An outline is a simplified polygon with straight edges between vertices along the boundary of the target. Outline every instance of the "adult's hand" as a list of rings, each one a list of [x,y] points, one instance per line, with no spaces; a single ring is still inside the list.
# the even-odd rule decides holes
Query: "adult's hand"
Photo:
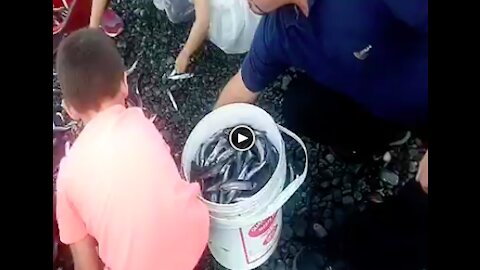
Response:
[[[245,85],[242,79],[240,70],[235,76],[231,78],[220,94],[220,95],[216,103],[215,108],[225,105],[233,103],[253,103],[257,100],[258,94],[250,91]]]
[[[424,191],[428,194],[428,150],[420,162],[419,170],[417,176],[417,180],[421,185]]]

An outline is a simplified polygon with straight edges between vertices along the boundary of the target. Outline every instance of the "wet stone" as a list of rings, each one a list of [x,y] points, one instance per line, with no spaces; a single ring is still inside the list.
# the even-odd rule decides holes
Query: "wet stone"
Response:
[[[324,210],[323,215],[324,218],[328,218],[332,217],[333,212],[332,211],[332,210],[327,208],[327,209]]]
[[[330,230],[332,229],[334,224],[332,219],[328,218],[326,220],[325,218],[324,225],[324,226],[326,230]]]
[[[322,198],[322,201],[326,202],[327,201],[331,201],[333,199],[333,195],[331,194],[329,194],[325,196]]]
[[[354,195],[355,200],[360,201],[361,201],[363,197],[361,193],[359,192],[354,192],[353,197]]]
[[[332,185],[335,186],[339,186],[341,182],[341,179],[339,178],[334,178],[332,182]]]
[[[290,225],[286,224],[284,224],[281,234],[281,238],[288,241],[289,240],[292,238],[294,232],[293,231]]]
[[[325,189],[329,187],[330,186],[330,182],[328,181],[325,181],[321,182],[320,186]]]
[[[334,189],[333,192],[333,198],[335,202],[341,202],[342,200],[342,191],[339,189]]]
[[[415,161],[413,161],[409,163],[409,167],[408,171],[411,173],[416,173],[418,169],[418,163]]]
[[[273,269],[278,270],[285,270],[287,269],[285,263],[283,261],[279,260],[277,260],[275,264],[275,268]]]
[[[388,183],[391,185],[397,185],[399,181],[399,176],[395,173],[385,168],[380,171],[380,176],[379,174],[380,179],[387,183]]]
[[[329,163],[333,163],[335,160],[335,156],[334,158],[333,154],[327,154],[325,158]]]
[[[328,235],[327,231],[322,225],[318,223],[314,223],[313,225],[313,229],[315,233],[315,235],[319,238],[323,238],[327,236]]]
[[[351,196],[345,196],[344,198],[343,196],[342,203],[345,205],[350,205],[354,204],[354,198]]]
[[[308,225],[304,218],[297,218],[294,224],[294,228],[293,228],[295,235],[301,238],[305,237],[306,232]]]

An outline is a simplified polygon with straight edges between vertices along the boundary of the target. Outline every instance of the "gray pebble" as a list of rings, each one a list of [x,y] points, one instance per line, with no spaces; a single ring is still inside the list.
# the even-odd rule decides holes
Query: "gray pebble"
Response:
[[[379,174],[380,179],[387,183],[394,186],[398,184],[399,180],[399,176],[395,173],[385,168],[383,168],[380,172],[380,176]]]
[[[411,161],[409,164],[409,170],[407,170],[411,173],[416,173],[418,168],[418,162],[414,161]]]
[[[286,75],[287,76],[283,76],[281,85],[281,89],[283,90],[287,90],[288,88],[288,86],[292,79],[290,76]]]
[[[329,163],[333,163],[335,160],[335,159],[334,155],[330,154],[327,154],[325,158]]]
[[[288,224],[284,224],[281,234],[281,238],[287,241],[291,239],[293,235],[293,231],[290,225]]]
[[[351,194],[352,192],[352,190],[350,189],[344,189],[342,192],[343,195]]]
[[[354,197],[357,201],[361,201],[363,197],[362,194],[363,193],[358,192],[354,192],[353,197],[354,195]]]
[[[354,198],[351,196],[345,196],[344,198],[343,196],[342,203],[345,205],[350,205],[354,204]]]
[[[333,198],[335,202],[341,202],[342,200],[342,191],[339,189],[334,189],[333,192]]]
[[[330,186],[330,182],[328,181],[325,181],[321,182],[320,186],[325,189],[329,187]]]
[[[325,169],[327,170],[322,171],[322,173],[321,173],[323,178],[328,179],[330,179],[334,177],[334,176],[333,172],[329,169]]]
[[[174,62],[175,64],[175,58],[173,56],[169,56],[166,60],[166,64],[169,65],[173,64]]]
[[[384,162],[389,163],[391,161],[392,157],[390,153],[390,152],[387,151],[384,155],[383,158]]]
[[[288,248],[288,253],[289,251],[290,255],[296,254],[297,250],[297,249],[294,245],[290,245]]]
[[[324,218],[331,218],[333,213],[332,214],[332,210],[327,208],[327,209],[324,210],[323,215]]]
[[[301,238],[305,237],[306,232],[308,225],[304,218],[297,218],[295,222],[293,228],[295,235]]]
[[[271,259],[276,260],[281,258],[280,254],[279,254],[278,250],[279,249],[275,250],[271,257]]]
[[[289,200],[283,207],[282,209],[283,213],[286,217],[291,217],[293,214],[295,210],[295,202],[293,200]]]
[[[293,260],[291,258],[287,258],[285,261],[286,265],[287,265],[288,269],[291,269],[293,264]]]
[[[315,233],[315,235],[321,239],[322,238],[326,237],[328,235],[327,231],[322,225],[318,223],[314,223],[313,225],[313,229]]]
[[[268,261],[266,262],[257,269],[259,270],[270,270],[270,267],[268,265]]]
[[[322,198],[322,201],[331,201],[333,199],[333,195],[331,194],[329,194],[325,196]]]
[[[343,186],[344,188],[345,189],[351,189],[352,188],[352,184],[347,182],[346,183],[345,182]]]
[[[341,179],[339,178],[334,178],[332,182],[332,185],[335,186],[339,186],[339,185],[341,181]]]
[[[417,138],[413,141],[415,141],[415,143],[418,147],[422,147],[423,146],[423,142],[418,138]]]
[[[333,220],[329,218],[327,218],[326,220],[325,218],[324,225],[325,229],[330,230],[332,229],[334,224],[333,225]]]
[[[287,269],[285,263],[283,261],[279,260],[277,260],[275,264],[275,270],[285,270]]]
[[[297,212],[297,216],[298,214],[299,216],[302,215],[308,211],[308,209],[305,205],[305,207],[303,207]]]

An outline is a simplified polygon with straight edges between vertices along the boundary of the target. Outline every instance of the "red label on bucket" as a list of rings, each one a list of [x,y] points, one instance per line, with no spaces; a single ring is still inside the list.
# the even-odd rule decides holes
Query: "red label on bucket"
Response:
[[[267,231],[272,225],[274,222],[278,212],[273,215],[269,217],[262,221],[256,223],[249,231],[248,235],[251,237],[257,237],[261,235]]]
[[[264,246],[267,245],[273,240],[278,227],[278,224],[276,224],[270,231],[265,239],[263,243]]]

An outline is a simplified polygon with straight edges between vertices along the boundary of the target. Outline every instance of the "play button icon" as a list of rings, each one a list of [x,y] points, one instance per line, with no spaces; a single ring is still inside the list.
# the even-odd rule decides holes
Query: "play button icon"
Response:
[[[229,140],[231,145],[235,150],[242,151],[246,151],[250,149],[251,149],[255,142],[255,134],[251,128],[245,125],[240,125],[233,128],[229,135]]]

